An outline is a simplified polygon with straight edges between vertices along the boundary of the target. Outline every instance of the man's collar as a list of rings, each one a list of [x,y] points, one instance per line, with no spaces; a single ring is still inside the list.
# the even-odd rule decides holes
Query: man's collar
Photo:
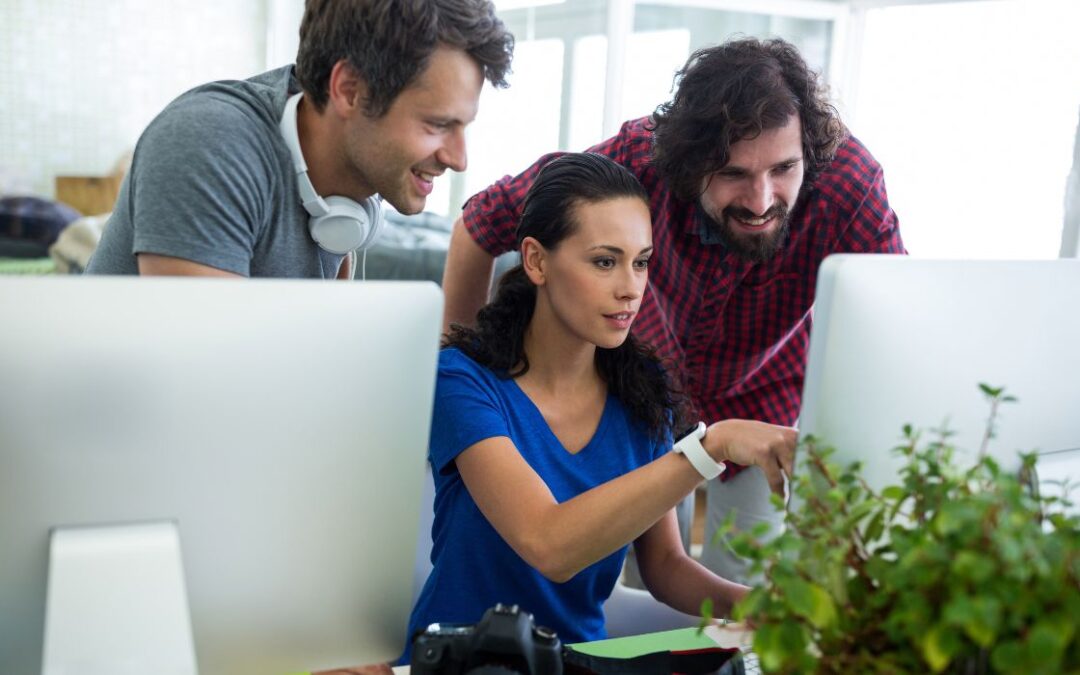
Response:
[[[723,245],[723,240],[718,225],[710,218],[705,213],[699,204],[695,204],[693,208],[693,218],[692,231],[698,235],[702,244],[707,245]]]

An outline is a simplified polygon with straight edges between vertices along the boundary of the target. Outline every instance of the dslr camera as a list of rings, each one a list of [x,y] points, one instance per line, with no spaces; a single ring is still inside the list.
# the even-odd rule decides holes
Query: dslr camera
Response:
[[[543,675],[562,675],[563,669],[560,641],[554,631],[541,626],[535,626],[531,615],[515,605],[498,604],[486,611],[478,624],[432,624],[413,639],[410,671],[413,675],[502,674]]]

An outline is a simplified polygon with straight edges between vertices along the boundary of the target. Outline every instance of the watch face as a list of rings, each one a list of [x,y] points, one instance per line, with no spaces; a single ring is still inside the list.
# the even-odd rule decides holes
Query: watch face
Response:
[[[704,423],[699,421],[684,429],[682,432],[675,435],[676,442],[681,441],[681,440],[692,436],[700,439],[704,437],[705,427]]]

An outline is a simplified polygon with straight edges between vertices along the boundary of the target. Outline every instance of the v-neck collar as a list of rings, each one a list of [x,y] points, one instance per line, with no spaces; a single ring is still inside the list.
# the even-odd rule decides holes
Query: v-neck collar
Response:
[[[560,449],[562,455],[569,458],[580,457],[586,454],[593,446],[598,444],[604,435],[607,427],[612,405],[612,394],[608,392],[605,398],[604,406],[597,426],[587,443],[576,452],[570,452],[555,434],[537,406],[518,384],[516,380],[511,377],[510,382],[515,392],[526,404],[522,407],[531,419],[532,425],[546,435],[546,441],[554,448]]]

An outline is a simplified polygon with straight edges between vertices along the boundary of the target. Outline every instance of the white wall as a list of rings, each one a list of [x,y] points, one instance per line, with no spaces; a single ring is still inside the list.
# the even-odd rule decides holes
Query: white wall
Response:
[[[857,136],[866,143],[884,167],[891,203],[899,215],[908,252],[921,257],[1038,259],[1058,257],[1061,246],[1065,185],[1071,167],[1080,101],[1080,43],[1077,39],[1080,5],[1076,0],[999,0],[995,2],[932,3],[870,10],[865,22],[854,116],[848,120]]]
[[[0,5],[0,192],[26,192],[51,197],[54,175],[95,175],[109,173],[120,155],[134,145],[145,125],[174,97],[193,86],[213,79],[244,78],[262,71],[266,60],[266,0],[1,0]]]

